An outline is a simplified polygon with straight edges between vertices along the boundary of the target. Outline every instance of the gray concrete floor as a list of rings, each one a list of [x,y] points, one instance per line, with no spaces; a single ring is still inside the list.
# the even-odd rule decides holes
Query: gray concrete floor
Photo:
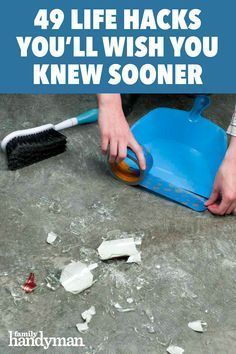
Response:
[[[25,353],[44,353],[44,349],[18,348],[11,351],[8,345],[8,331],[44,331],[45,336],[73,337],[79,335],[74,325],[81,321],[80,313],[95,304],[97,313],[92,320],[89,331],[82,335],[86,348],[50,348],[47,353],[104,353],[129,354],[133,353],[164,354],[169,341],[185,349],[185,354],[234,354],[236,350],[236,285],[235,281],[236,259],[236,223],[234,217],[214,217],[207,212],[200,214],[135,188],[122,185],[110,176],[99,149],[99,138],[97,124],[72,129],[66,132],[69,142],[67,152],[59,156],[15,172],[8,171],[3,153],[0,159],[1,206],[0,219],[1,253],[0,265],[1,299],[0,353],[20,352]],[[95,97],[87,95],[50,95],[46,96],[20,95],[0,95],[1,137],[14,130],[31,127],[73,116],[96,105]],[[70,294],[60,287],[54,292],[45,286],[45,277],[50,273],[56,273],[72,259],[99,263],[99,267],[94,271],[96,282],[89,290],[77,295]],[[96,250],[103,238],[112,239],[127,235],[142,236],[142,265],[126,264],[124,260],[104,262],[99,262]],[[130,120],[130,124],[151,109],[159,105],[188,109],[192,100],[184,96],[144,96],[139,99]],[[213,103],[206,115],[226,128],[234,109],[235,95],[220,96],[213,96]],[[21,286],[31,271],[35,272],[38,287],[34,293],[22,297]],[[205,320],[208,324],[208,331],[202,335],[189,330],[186,323],[197,319]],[[125,307],[127,297],[133,297],[135,312],[119,313],[111,303],[118,302]],[[60,241],[51,247],[45,242],[48,231],[55,231],[60,237]]]

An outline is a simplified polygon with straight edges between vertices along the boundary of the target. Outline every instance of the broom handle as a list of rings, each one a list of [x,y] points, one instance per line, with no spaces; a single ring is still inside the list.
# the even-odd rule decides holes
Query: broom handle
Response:
[[[54,126],[55,130],[59,131],[65,129],[78,125],[86,124],[96,122],[98,119],[98,109],[93,109],[80,114],[79,116],[68,119]]]

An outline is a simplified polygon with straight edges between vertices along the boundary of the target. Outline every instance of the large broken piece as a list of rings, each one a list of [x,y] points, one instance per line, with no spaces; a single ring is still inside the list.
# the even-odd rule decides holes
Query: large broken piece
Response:
[[[96,313],[95,307],[93,306],[90,307],[90,308],[82,313],[81,316],[84,320],[86,322],[76,324],[76,327],[79,332],[82,333],[86,332],[89,329],[88,325],[89,324],[92,318]]]
[[[171,345],[166,349],[167,353],[172,354],[180,354],[184,353],[184,349],[180,347],[172,345]]]
[[[194,331],[202,333],[202,332],[206,331],[207,323],[203,321],[199,320],[195,320],[197,321],[190,322],[188,323],[188,327]]]
[[[113,240],[107,241],[103,241],[101,245],[99,246],[98,251],[100,259],[105,260],[121,257],[125,257],[125,256],[129,257],[127,261],[129,263],[140,263],[141,261],[141,256],[139,251],[137,250],[136,245],[140,245],[142,241],[135,241],[134,238],[127,238],[125,239]]]
[[[64,268],[61,274],[60,281],[65,290],[75,294],[79,293],[92,286],[93,282],[93,274],[90,272],[97,267],[97,264],[92,264],[88,266],[80,261],[76,262],[72,261],[71,263]]]

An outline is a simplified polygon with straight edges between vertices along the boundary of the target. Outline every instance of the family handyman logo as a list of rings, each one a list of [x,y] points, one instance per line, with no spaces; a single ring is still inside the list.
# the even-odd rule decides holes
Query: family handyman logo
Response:
[[[43,331],[35,332],[31,331],[25,332],[12,331],[8,331],[9,335],[9,342],[8,347],[43,347],[46,351],[50,346],[55,347],[85,347],[82,337],[44,337]]]

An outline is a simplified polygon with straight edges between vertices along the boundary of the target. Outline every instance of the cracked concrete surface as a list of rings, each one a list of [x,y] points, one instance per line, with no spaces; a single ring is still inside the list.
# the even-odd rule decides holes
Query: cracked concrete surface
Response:
[[[1,252],[0,267],[1,296],[0,353],[45,353],[43,348],[8,348],[8,331],[43,331],[45,336],[68,337],[83,336],[85,348],[48,348],[47,353],[82,353],[131,354],[135,353],[164,354],[169,342],[184,348],[186,354],[234,354],[236,343],[236,221],[235,217],[214,217],[207,212],[199,214],[169,201],[155,196],[136,188],[123,185],[111,177],[99,149],[99,137],[97,124],[73,128],[64,132],[68,139],[68,149],[66,153],[15,172],[8,172],[4,155],[0,159],[1,206],[0,219]],[[1,138],[11,131],[62,120],[96,106],[95,96],[87,95],[0,95]],[[63,267],[73,259],[90,263],[99,262],[99,267],[92,272],[97,281],[92,287],[81,294],[74,295],[66,292],[62,286],[53,291],[46,287],[45,278],[50,273],[58,275]],[[142,237],[142,265],[126,264],[124,260],[99,261],[96,250],[102,240],[129,236]],[[190,108],[192,100],[185,96],[155,95],[140,97],[130,118],[130,124],[151,109],[161,105],[186,109]],[[213,102],[206,115],[226,129],[234,108],[236,95],[217,95],[212,97]],[[86,334],[80,335],[74,326],[81,321],[80,313],[92,306],[96,306],[96,314],[89,325],[90,329]],[[31,271],[35,272],[38,286],[34,293],[26,295],[20,289]],[[199,319],[208,322],[208,331],[202,334],[196,333],[188,328],[188,322]],[[123,307],[132,307],[126,302],[130,296],[133,300],[134,311],[120,314],[112,305],[117,302]],[[52,246],[46,243],[47,234],[51,230],[60,236]]]

